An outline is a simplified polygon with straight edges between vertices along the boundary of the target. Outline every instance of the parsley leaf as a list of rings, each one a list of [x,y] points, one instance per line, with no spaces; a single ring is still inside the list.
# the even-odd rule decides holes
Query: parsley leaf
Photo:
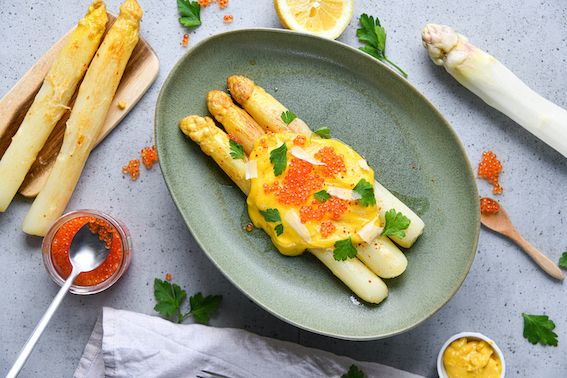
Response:
[[[318,202],[323,203],[330,199],[331,199],[331,195],[324,189],[315,193],[314,192],[314,197]]]
[[[173,284],[156,278],[154,281],[154,296],[157,302],[154,308],[155,311],[167,318],[172,318],[173,316],[177,316],[177,322],[180,322],[180,309],[182,304],[186,297],[186,291],[180,288],[177,284]]]
[[[524,326],[523,335],[530,343],[535,344],[539,343],[545,345],[557,346],[558,344],[557,334],[553,332],[556,324],[545,315],[530,315],[523,312]]]
[[[295,114],[288,110],[281,113],[281,118],[285,124],[286,123],[288,125],[295,119],[297,118]]]
[[[281,219],[279,211],[277,208],[269,208],[266,210],[259,210],[260,214],[264,217],[267,222],[281,222]]]
[[[396,236],[400,238],[404,238],[406,234],[405,231],[409,226],[411,222],[407,217],[400,212],[397,213],[395,209],[391,209],[385,213],[385,223],[384,228],[381,234],[383,236]]]
[[[273,168],[275,176],[281,175],[285,169],[287,165],[287,145],[283,142],[282,145],[275,149],[270,152],[270,161],[273,165]]]
[[[372,185],[364,179],[361,179],[353,189],[353,191],[361,195],[360,203],[365,207],[376,204],[376,200],[374,195],[374,191]]]
[[[347,373],[344,374],[340,377],[343,378],[365,378],[365,376],[364,372],[355,365],[351,365]]]
[[[243,146],[240,144],[231,139],[229,141],[230,150],[230,154],[233,159],[244,159],[244,153]]]
[[[385,30],[381,25],[380,21],[377,17],[369,16],[366,14],[362,14],[359,19],[359,23],[361,27],[357,30],[357,36],[360,42],[366,44],[359,49],[368,54],[381,61],[387,62],[401,73],[406,78],[408,77],[407,73],[394,63],[388,59],[385,53],[386,43],[386,34]]]
[[[195,321],[202,324],[208,324],[211,315],[218,310],[218,306],[219,307],[222,300],[222,295],[211,295],[204,297],[200,292],[190,297],[189,301],[190,303],[190,311],[184,315],[184,319],[190,316],[192,316]]]
[[[186,291],[182,289],[176,284],[155,278],[154,283],[154,296],[157,302],[154,308],[154,310],[164,317],[179,323],[192,316],[196,322],[207,324],[211,314],[217,310],[222,299],[221,295],[210,295],[205,297],[200,293],[195,294],[189,298],[190,310],[186,313],[182,315],[181,308],[187,296]]]
[[[186,27],[195,27],[201,25],[200,14],[200,6],[197,1],[181,0],[177,0],[177,6],[180,16],[179,20],[180,24]]]
[[[313,132],[316,134],[320,137],[324,139],[329,139],[331,138],[330,133],[330,129],[327,127],[322,127]]]
[[[352,242],[351,236],[349,238],[335,242],[334,246],[333,255],[335,260],[339,261],[343,261],[349,258],[353,258],[357,256],[357,251]]]
[[[282,225],[281,223],[277,225],[274,230],[275,230],[277,236],[279,236],[284,232],[284,228],[283,223]]]
[[[567,269],[567,250],[565,253],[564,251],[559,261],[559,267],[566,269]]]

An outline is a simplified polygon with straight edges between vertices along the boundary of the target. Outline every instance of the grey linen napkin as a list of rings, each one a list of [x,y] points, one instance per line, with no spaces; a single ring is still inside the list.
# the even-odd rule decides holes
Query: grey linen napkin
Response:
[[[98,320],[73,377],[81,378],[118,377],[148,377],[157,378],[194,377],[205,370],[233,378],[271,377],[276,378],[307,377],[339,377],[347,371],[351,364],[355,364],[366,373],[366,377],[417,378],[423,377],[376,363],[362,362],[316,349],[304,347],[296,344],[258,336],[243,330],[227,328],[217,328],[195,324],[179,325],[160,318],[132,312],[104,307],[102,315]]]

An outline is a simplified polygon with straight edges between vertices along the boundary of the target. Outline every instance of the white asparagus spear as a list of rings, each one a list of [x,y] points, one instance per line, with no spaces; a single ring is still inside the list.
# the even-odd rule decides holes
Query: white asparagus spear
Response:
[[[36,198],[23,223],[23,231],[29,234],[42,236],[46,234],[49,228],[64,210],[80,177],[83,168],[102,126],[126,65],[134,48],[138,41],[139,23],[142,16],[142,11],[136,0],[127,0],[120,6],[120,13],[115,22],[107,34],[89,68],[82,83],[69,119],[67,123],[63,144],[57,158],[52,171],[44,187]]]
[[[405,237],[401,238],[396,236],[390,236],[390,238],[399,245],[405,248],[411,247],[423,232],[424,228],[424,223],[422,219],[410,209],[407,205],[402,202],[389,191],[375,180],[374,190],[377,204],[380,208],[380,212],[379,215],[383,225],[385,221],[385,214],[389,209],[394,209],[398,212],[400,212],[410,219],[410,225],[405,231]]]
[[[531,89],[507,68],[494,57],[471,44],[465,36],[457,33],[449,26],[432,24],[427,24],[422,31],[423,44],[432,60],[437,65],[443,65],[447,71],[460,83],[479,97],[488,104],[509,117],[567,158],[567,111],[544,98]]]
[[[356,258],[340,261],[335,260],[331,249],[313,249],[308,251],[317,258],[330,269],[333,274],[337,277],[359,297],[367,302],[377,304],[383,301],[388,296],[388,289],[383,280],[378,277],[364,264],[360,260]]]
[[[267,131],[277,132],[288,131],[301,133],[306,129],[308,134],[312,133],[307,124],[297,118],[287,126],[281,119],[281,110],[288,110],[279,101],[270,95],[248,78],[240,75],[232,75],[227,80],[227,84],[230,92],[234,99]],[[404,247],[410,247],[415,241],[417,237],[423,233],[424,223],[415,212],[414,212],[384,187],[380,186],[380,194],[384,196],[379,205],[382,207],[382,222],[384,222],[384,216],[385,212],[391,209],[401,212],[412,221],[408,229],[404,238],[392,238],[395,242]],[[294,128],[294,123],[299,120],[300,129]],[[403,254],[398,249],[396,253],[392,248],[392,253]],[[378,201],[378,195],[375,187],[375,194]],[[399,271],[396,275],[400,274],[404,271]],[[398,255],[398,259],[403,258]],[[394,270],[391,274],[395,274]]]
[[[66,42],[50,68],[38,93],[0,162],[0,212],[4,212],[12,200],[30,168],[54,127],[68,109],[68,105],[91,60],[99,46],[108,19],[105,4],[100,0],[94,0],[87,13],[79,22],[76,28],[68,37]]]
[[[214,124],[211,118],[192,115],[181,120],[180,125],[181,131],[199,145],[204,153],[212,157],[223,170],[237,185],[247,195],[250,189],[250,185],[246,178],[243,160],[230,158],[228,136]],[[355,258],[342,261],[338,261],[334,259],[332,250],[317,249],[310,252],[321,261],[348,287],[360,298],[370,303],[379,303],[388,296],[388,288],[383,281],[359,260]]]
[[[366,243],[356,244],[357,253],[357,257],[371,270],[377,275],[382,278],[393,278],[398,276],[406,270],[408,262],[406,257],[396,246],[391,240],[386,237],[376,237],[370,244]]]

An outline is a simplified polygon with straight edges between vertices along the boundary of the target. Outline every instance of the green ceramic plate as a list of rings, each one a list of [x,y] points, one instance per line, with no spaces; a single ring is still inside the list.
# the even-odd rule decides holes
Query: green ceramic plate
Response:
[[[356,340],[384,338],[412,328],[439,310],[456,292],[466,277],[475,255],[479,232],[479,210],[477,189],[472,171],[460,141],[446,120],[411,84],[374,59],[356,49],[337,42],[283,30],[253,29],[233,31],[216,35],[195,46],[183,56],[170,73],[161,91],[156,108],[156,138],[161,167],[169,190],[188,227],[203,250],[229,280],[258,304],[278,317],[301,328],[325,335]],[[334,136],[355,147],[376,171],[377,179],[417,212],[426,223],[425,233],[407,253],[409,263],[407,271],[399,278],[388,280],[389,298],[377,306],[359,304],[348,289],[312,256],[286,257],[279,254],[260,229],[248,234],[243,228],[249,223],[244,196],[211,159],[203,154],[197,145],[183,136],[178,127],[180,119],[189,114],[207,115],[206,94],[211,89],[226,89],[226,78],[233,73],[247,75],[277,98],[313,128],[329,126]]]

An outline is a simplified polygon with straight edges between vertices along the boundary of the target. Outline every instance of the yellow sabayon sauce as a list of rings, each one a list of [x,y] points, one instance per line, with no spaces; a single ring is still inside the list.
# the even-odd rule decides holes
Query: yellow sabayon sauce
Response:
[[[502,373],[502,365],[500,359],[492,347],[486,342],[482,340],[469,340],[465,337],[454,341],[448,346],[443,355],[443,361],[445,369],[449,378],[500,378]]]
[[[250,160],[255,162],[257,169],[257,177],[251,179],[251,188],[247,201],[249,214],[255,226],[264,229],[280,252],[286,255],[298,255],[308,248],[332,248],[336,242],[350,237],[354,244],[363,242],[357,232],[367,224],[374,223],[377,227],[381,226],[378,216],[378,208],[375,203],[365,205],[359,200],[348,200],[341,194],[319,197],[322,191],[327,191],[333,194],[333,189],[344,190],[347,198],[361,181],[371,186],[369,190],[373,191],[374,181],[374,173],[363,158],[350,147],[337,140],[291,133],[278,133],[263,136],[257,140],[250,155]],[[280,153],[279,157],[285,156],[285,168],[276,175],[273,151],[287,149],[286,153]],[[305,159],[307,155],[311,163],[296,156],[299,149]]]

